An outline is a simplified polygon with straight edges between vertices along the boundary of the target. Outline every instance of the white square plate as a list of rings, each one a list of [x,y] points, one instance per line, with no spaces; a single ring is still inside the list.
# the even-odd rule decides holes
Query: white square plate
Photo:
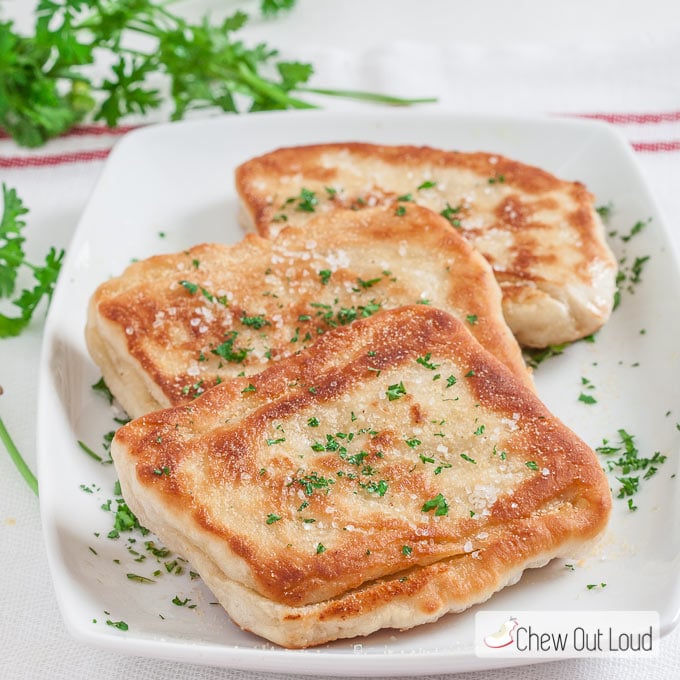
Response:
[[[609,530],[592,557],[576,563],[575,571],[565,568],[566,559],[526,573],[518,585],[503,590],[482,606],[486,610],[658,610],[663,634],[677,624],[679,613],[680,495],[677,491],[680,407],[680,357],[677,346],[680,331],[678,266],[661,219],[627,144],[604,124],[574,120],[455,116],[442,112],[373,110],[369,113],[269,113],[157,126],[130,133],[114,149],[79,224],[52,303],[44,339],[38,421],[40,496],[47,551],[56,590],[67,628],[80,640],[126,653],[246,669],[330,675],[392,675],[441,673],[493,667],[511,662],[477,658],[474,653],[474,613],[479,607],[406,632],[383,631],[363,639],[341,641],[310,650],[290,651],[276,647],[235,627],[199,580],[170,574],[150,555],[142,563],[133,551],[145,541],[138,533],[107,539],[113,516],[99,507],[113,497],[115,470],[88,457],[76,443],[81,440],[100,453],[102,434],[114,428],[110,406],[90,389],[100,375],[87,353],[83,336],[88,299],[99,283],[122,271],[131,259],[180,250],[202,241],[235,242],[241,238],[233,179],[234,167],[251,157],[283,145],[345,140],[424,144],[450,149],[497,152],[546,169],[564,178],[585,182],[600,204],[614,204],[611,245],[629,268],[636,257],[650,256],[633,294],[623,289],[621,306],[593,343],[578,342],[539,367],[536,374],[538,391],[549,407],[594,448],[606,438],[616,443],[621,427],[634,436],[642,456],[658,451],[669,458],[633,499],[639,510],[630,512],[625,500],[617,500]],[[592,381],[595,404],[579,402],[582,377]],[[129,580],[127,572],[148,576],[159,567],[164,572],[153,585]],[[636,221],[651,218],[650,224],[627,242],[621,239]],[[127,622],[127,632],[106,624],[106,620]],[[191,599],[183,607],[172,603],[174,597]],[[605,588],[587,589],[587,584],[607,583]],[[615,496],[620,485],[611,477]]]

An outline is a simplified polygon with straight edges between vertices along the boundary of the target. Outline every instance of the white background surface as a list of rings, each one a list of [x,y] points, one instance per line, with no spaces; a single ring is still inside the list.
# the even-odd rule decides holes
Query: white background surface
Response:
[[[536,1],[467,3],[438,1],[300,0],[298,9],[284,19],[257,22],[245,35],[279,47],[284,56],[314,62],[317,86],[371,89],[412,96],[435,95],[452,110],[530,113],[655,112],[680,111],[680,4],[658,0],[644,3],[589,2],[549,3]],[[4,556],[0,594],[0,648],[3,653],[3,678],[258,678],[271,676],[119,656],[82,646],[68,636],[57,608],[43,550],[38,504],[2,451],[0,455],[0,555]],[[37,169],[0,169],[0,180],[16,188],[30,207],[27,250],[38,259],[50,245],[66,246],[103,164],[92,162]],[[0,414],[29,463],[35,468],[35,406],[42,321],[38,318],[21,338],[0,341],[0,381],[6,393],[0,399]],[[571,661],[460,676],[473,679],[650,678],[654,680],[677,678],[680,665],[680,629],[663,640],[659,658],[652,661],[601,660]],[[638,159],[680,246],[680,152],[638,153]],[[625,125],[621,129],[632,142],[680,140],[680,123],[671,121],[652,125]],[[110,144],[113,139],[59,140],[40,153],[97,148]],[[240,3],[203,0],[181,4],[190,14],[236,8]],[[0,5],[4,17],[18,17],[26,26],[30,3],[14,0]],[[6,140],[0,142],[0,157],[25,153]],[[350,109],[363,106],[325,100],[324,106]],[[668,313],[679,312],[676,299]]]

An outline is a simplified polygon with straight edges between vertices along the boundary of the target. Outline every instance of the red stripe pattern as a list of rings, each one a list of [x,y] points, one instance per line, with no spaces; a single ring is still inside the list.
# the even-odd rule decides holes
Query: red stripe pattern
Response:
[[[14,169],[52,167],[65,164],[91,162],[104,160],[112,149],[100,149],[91,151],[83,151],[27,156],[0,156],[0,168],[10,168]],[[680,111],[668,111],[664,112],[634,113],[611,113],[601,112],[570,114],[572,117],[599,120],[618,126],[680,123]],[[76,137],[96,137],[107,136],[118,137],[143,126],[133,125],[110,128],[100,125],[79,125],[64,134],[61,138]],[[631,142],[632,149],[640,153],[664,153],[680,151],[680,139]],[[9,135],[0,129],[0,140],[9,139]]]
[[[571,114],[575,117],[600,120],[616,125],[641,125],[680,122],[680,111],[670,111],[672,112],[650,113],[597,113]]]
[[[16,157],[0,157],[0,168],[11,168],[18,169],[22,168],[51,167],[59,165],[73,163],[97,161],[105,159],[110,153],[112,149],[100,149],[102,150],[66,153],[38,156]]]
[[[650,152],[654,153],[665,152],[673,152],[680,151],[680,140],[673,140],[669,141],[636,142],[630,143],[636,152]]]
[[[79,125],[72,128],[60,136],[60,138],[91,136],[120,136],[144,126],[138,125],[120,126],[111,128],[100,125]],[[0,129],[0,140],[5,139],[10,139],[10,135],[5,132],[4,130]]]

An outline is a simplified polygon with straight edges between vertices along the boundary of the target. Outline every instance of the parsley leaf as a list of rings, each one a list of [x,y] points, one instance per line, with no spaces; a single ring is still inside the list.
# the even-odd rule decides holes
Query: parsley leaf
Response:
[[[449,506],[444,496],[440,493],[433,498],[425,502],[420,510],[423,512],[435,511],[435,516],[443,516],[448,515]]]
[[[396,384],[390,385],[386,391],[386,395],[389,401],[393,401],[398,399],[405,395],[406,391],[403,382]]]
[[[12,296],[15,292],[18,273],[21,266],[30,269],[35,280],[35,287],[22,290],[20,294],[12,300],[12,304],[19,308],[20,312],[17,316],[0,315],[0,338],[19,335],[29,324],[34,313],[42,299],[46,298],[49,305],[61,267],[64,251],[57,251],[54,247],[50,248],[42,265],[36,265],[26,261],[23,246],[25,240],[22,231],[26,224],[21,217],[29,212],[15,191],[2,184],[3,212],[0,221],[0,298]]]
[[[296,0],[261,0],[260,4],[260,8],[263,15],[267,16],[267,15],[271,16],[275,15],[284,10],[290,10],[295,4]]]

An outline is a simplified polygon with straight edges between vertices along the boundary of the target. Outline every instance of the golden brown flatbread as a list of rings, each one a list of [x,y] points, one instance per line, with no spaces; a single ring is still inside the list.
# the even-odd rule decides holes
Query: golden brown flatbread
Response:
[[[130,265],[122,275],[101,285],[90,300],[86,336],[89,350],[108,386],[131,416],[191,400],[221,380],[260,371],[268,364],[310,345],[325,332],[385,309],[416,303],[437,306],[463,319],[478,341],[502,360],[528,385],[532,384],[517,344],[503,319],[499,292],[487,262],[438,215],[411,204],[399,216],[389,207],[358,212],[338,210],[310,223],[305,229],[290,228],[271,240],[252,235],[235,245],[204,244],[176,254],[156,256]]]
[[[505,319],[520,343],[534,348],[569,342],[593,333],[607,321],[612,309],[615,289],[616,261],[606,243],[603,225],[593,205],[593,198],[585,186],[577,182],[564,181],[540,169],[495,154],[454,152],[416,146],[384,146],[360,143],[339,143],[283,148],[245,162],[236,170],[236,187],[242,201],[244,221],[263,236],[273,237],[286,225],[304,226],[311,217],[339,208],[359,209],[385,203],[399,210],[415,202],[445,216],[453,227],[490,262],[502,290]]]
[[[164,544],[188,558],[237,625],[286,647],[307,647],[339,638],[365,635],[384,627],[409,628],[483,601],[505,585],[516,582],[525,568],[539,566],[556,556],[572,555],[604,530],[612,503],[607,480],[593,451],[545,408],[532,391],[478,343],[463,323],[442,310],[416,305],[383,312],[326,333],[309,349],[282,359],[261,373],[221,383],[191,403],[146,415],[121,428],[113,439],[112,454],[125,499],[142,524],[157,533]]]

